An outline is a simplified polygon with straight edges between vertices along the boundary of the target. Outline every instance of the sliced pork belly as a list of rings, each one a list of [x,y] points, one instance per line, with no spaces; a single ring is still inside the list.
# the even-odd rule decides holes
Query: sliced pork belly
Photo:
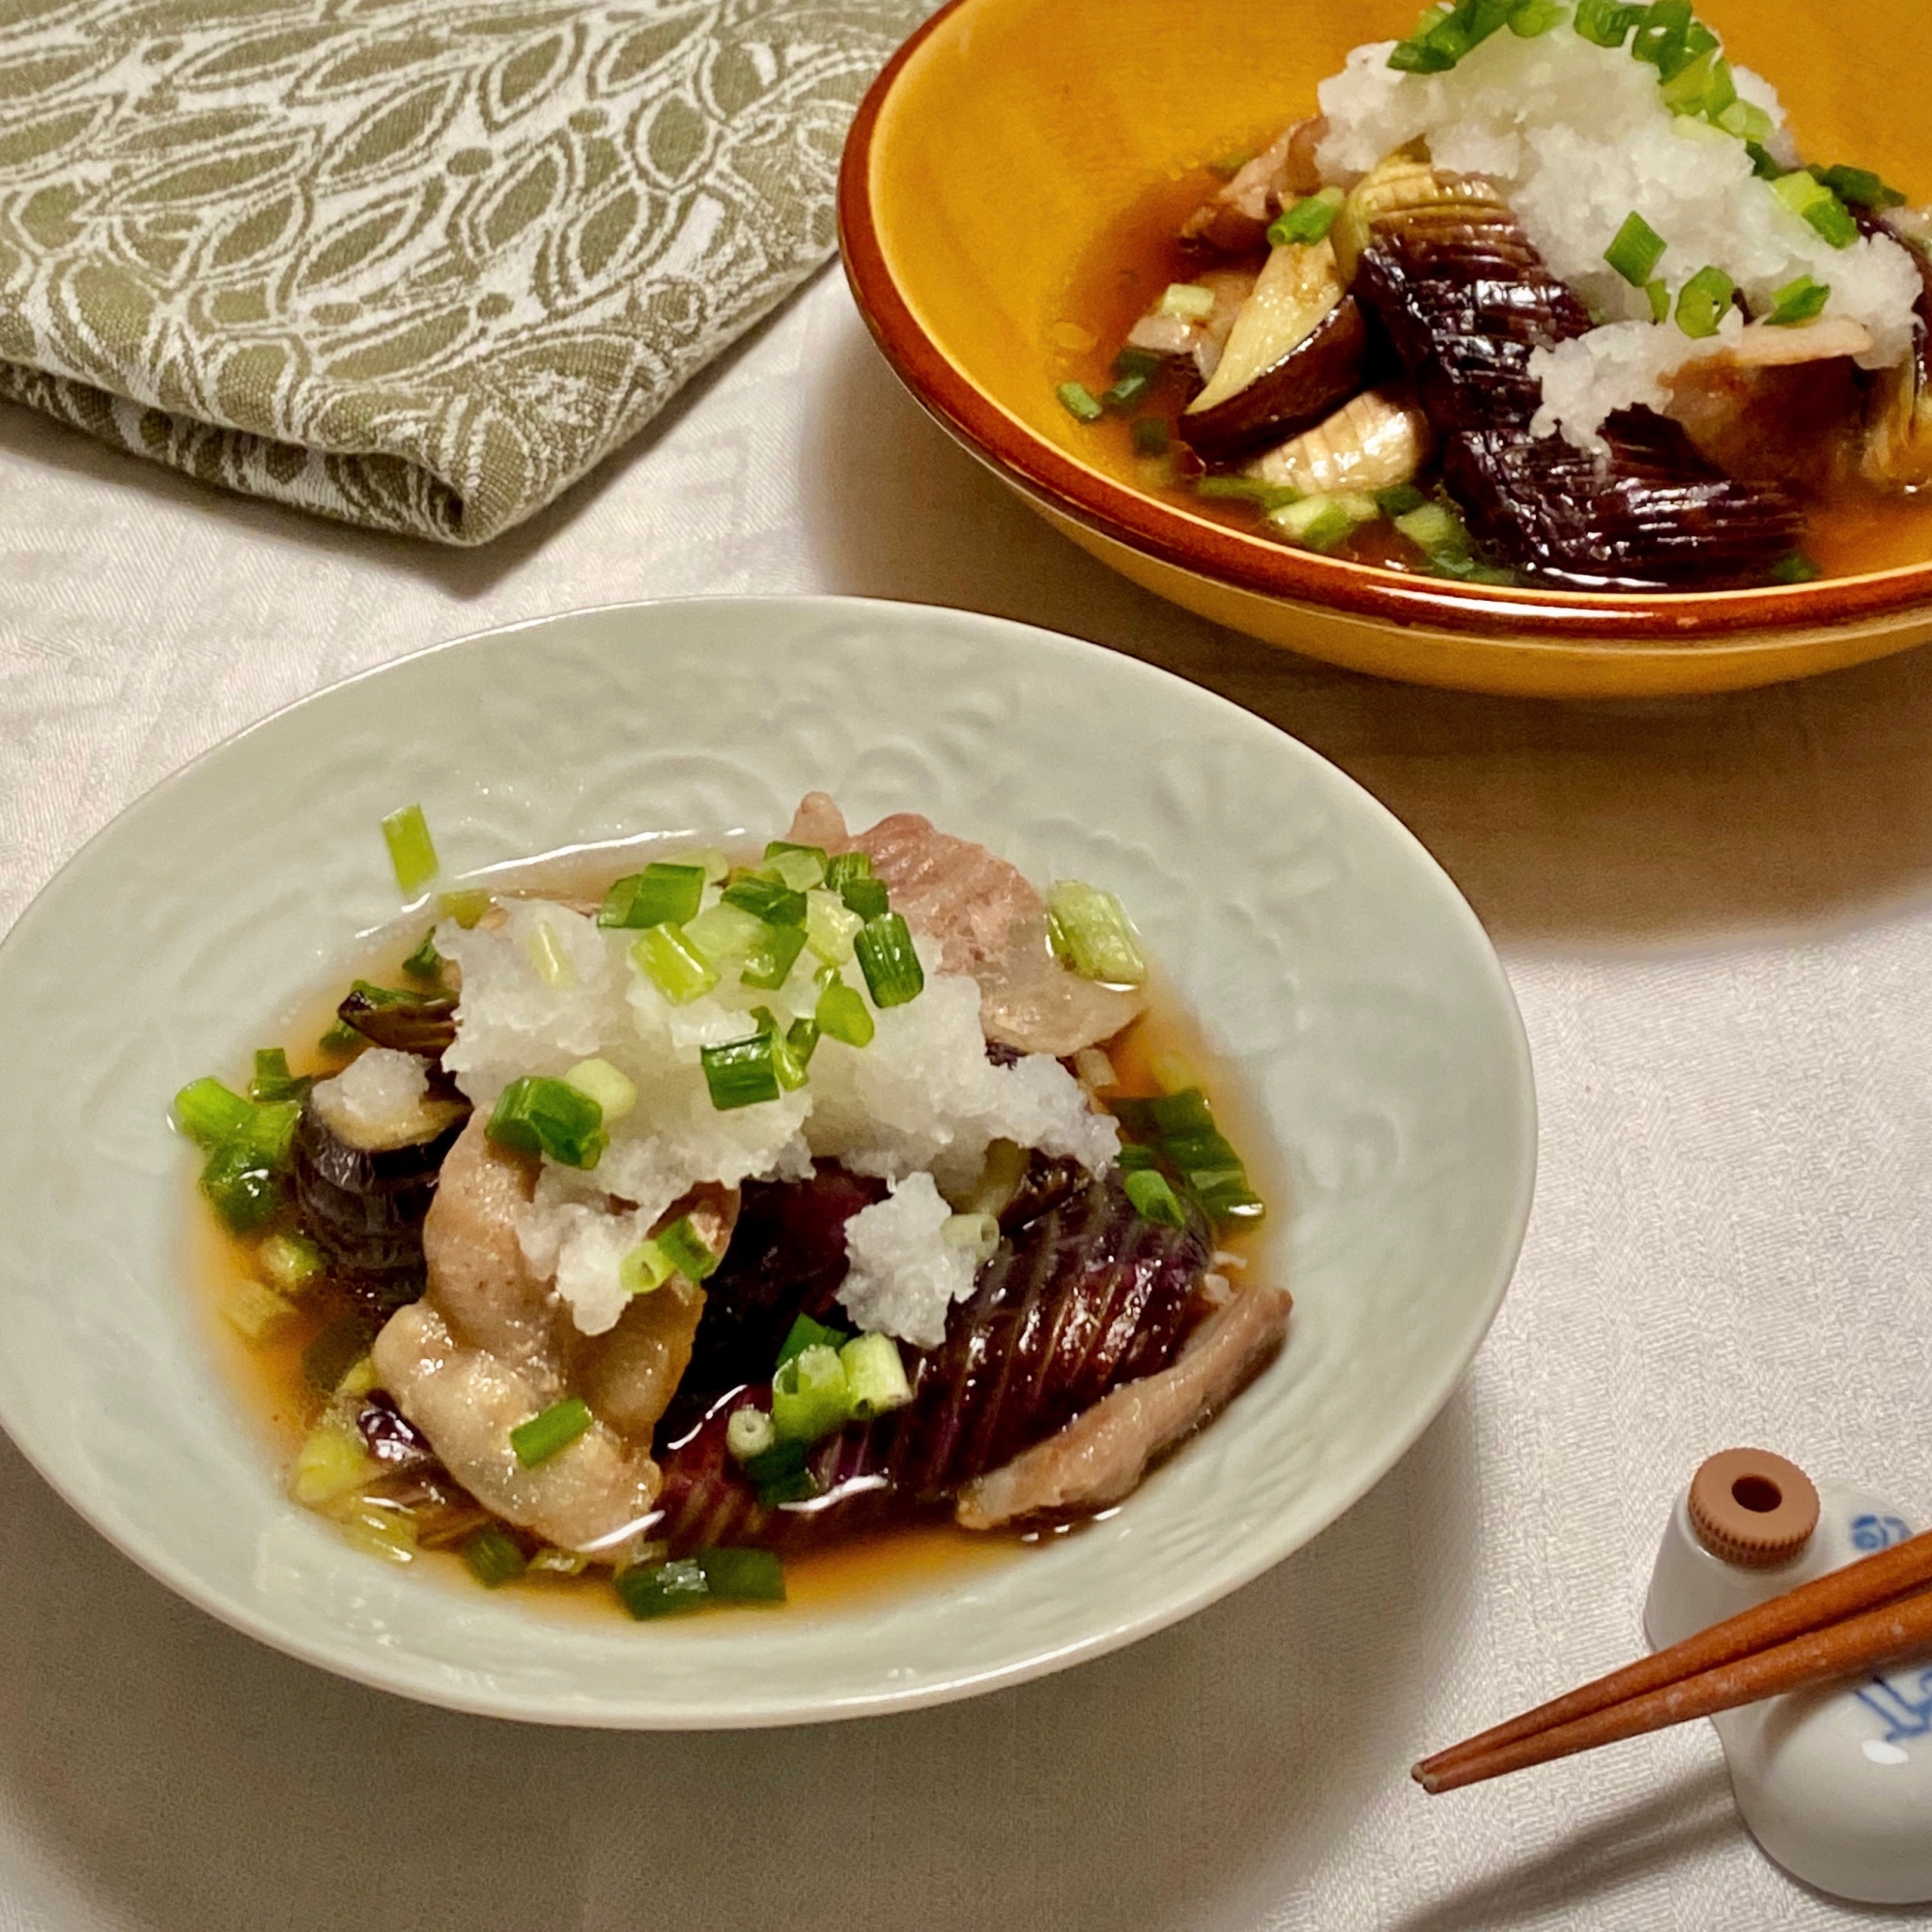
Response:
[[[1116,1036],[1144,1009],[1145,997],[1084,980],[1055,960],[1047,944],[1044,907],[1037,891],[1017,869],[980,845],[944,834],[918,814],[895,814],[857,836],[848,831],[836,802],[816,791],[803,800],[787,838],[834,852],[864,850],[910,926],[939,943],[944,971],[974,977],[981,988],[981,1023],[987,1037],[1022,1050],[1064,1057]]]

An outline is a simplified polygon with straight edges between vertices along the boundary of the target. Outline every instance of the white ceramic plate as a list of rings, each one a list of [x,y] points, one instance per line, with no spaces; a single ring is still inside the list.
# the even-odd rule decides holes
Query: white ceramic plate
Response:
[[[1466,1368],[1504,1293],[1529,1208],[1536,1135],[1527,1049],[1506,980],[1472,913],[1396,819],[1315,753],[1227,702],[1122,656],[1010,623],[933,609],[806,599],[681,603],[573,613],[428,652],[306,700],[211,753],[132,807],[63,871],[0,947],[0,1170],[14,1178],[0,1230],[0,1422],[58,1491],[118,1548],[186,1598],[251,1636],[364,1683],[461,1709],[560,1723],[676,1728],[808,1721],[928,1704],[1025,1679],[1113,1649],[1203,1607],[1298,1548],[1363,1494],[1418,1436]],[[1274,1214],[1264,1268],[1296,1297],[1290,1345],[1262,1380],[1104,1522],[1004,1562],[870,1599],[642,1626],[546,1610],[526,1592],[492,1596],[385,1565],[283,1497],[257,1430],[218,1373],[183,1268],[188,1155],[165,1123],[171,1094],[196,1073],[239,1065],[366,930],[397,910],[377,821],[420,798],[451,870],[658,829],[768,836],[810,786],[834,791],[856,825],[908,808],[1006,853],[1035,877],[1076,876],[1114,888],[1246,1083],[1293,1194]]]

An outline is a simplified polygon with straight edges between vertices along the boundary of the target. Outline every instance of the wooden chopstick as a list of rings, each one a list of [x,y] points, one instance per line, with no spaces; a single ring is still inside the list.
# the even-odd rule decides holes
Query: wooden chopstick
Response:
[[[1932,1596],[1912,1597],[1932,1582],[1932,1531],[1816,1579],[1420,1762],[1411,1775],[1432,1795],[1882,1663],[1932,1643]]]

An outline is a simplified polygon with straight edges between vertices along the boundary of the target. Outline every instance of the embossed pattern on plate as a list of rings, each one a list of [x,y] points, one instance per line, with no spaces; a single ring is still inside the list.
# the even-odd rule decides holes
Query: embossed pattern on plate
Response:
[[[1206,1605],[1293,1550],[1362,1495],[1422,1432],[1465,1369],[1504,1292],[1529,1208],[1536,1134],[1526,1047],[1505,979],[1471,912],[1416,841],[1368,795],[1308,750],[1227,702],[1128,659],[1009,622],[938,610],[837,599],[715,600],[572,613],[428,652],[310,698],[218,749],[138,802],[65,869],[0,946],[0,1062],[11,1070],[0,1154],[16,1195],[0,1227],[0,1422],[53,1485],[114,1544],[202,1608],[287,1652],[375,1686],[458,1708],[555,1722],[660,1729],[793,1722],[928,1704],[1033,1676],[1117,1647]],[[959,1580],[826,1607],[631,1628],[444,1586],[363,1553],[281,1495],[254,1430],[219,1378],[182,1273],[183,1153],[164,1124],[171,1093],[195,1073],[239,1063],[350,944],[396,911],[377,820],[419,798],[452,871],[644,831],[771,834],[811,785],[833,790],[856,822],[909,808],[1007,853],[1036,877],[1083,876],[1120,891],[1172,979],[1236,1066],[1293,1198],[1274,1219],[1263,1265],[1296,1295],[1290,1347],[1257,1385],[1103,1523]]]

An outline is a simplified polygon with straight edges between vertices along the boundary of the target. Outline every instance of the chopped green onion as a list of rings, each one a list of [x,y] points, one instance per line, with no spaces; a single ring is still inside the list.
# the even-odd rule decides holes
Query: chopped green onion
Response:
[[[615,1591],[629,1614],[637,1620],[649,1620],[700,1608],[711,1594],[703,1571],[695,1559],[688,1558],[677,1561],[637,1566],[623,1571],[614,1578]]]
[[[1271,245],[1298,244],[1313,245],[1326,239],[1346,197],[1339,188],[1329,187],[1298,201],[1280,214],[1267,230],[1267,239]]]
[[[1130,440],[1133,451],[1140,456],[1154,457],[1166,454],[1171,446],[1172,436],[1169,424],[1164,418],[1152,415],[1145,415],[1135,418],[1130,427]]]
[[[808,929],[804,924],[767,925],[765,936],[748,957],[741,975],[742,984],[760,989],[775,989],[784,984],[808,941]]]
[[[741,1464],[764,1454],[776,1445],[777,1435],[769,1413],[752,1406],[732,1410],[726,1425],[726,1452]]]
[[[1661,277],[1646,283],[1645,292],[1648,298],[1654,324],[1662,325],[1669,318],[1671,301],[1667,283]]]
[[[556,932],[547,920],[538,919],[526,934],[526,949],[540,980],[550,988],[572,986],[576,979],[574,966]]]
[[[402,963],[401,970],[407,976],[424,981],[434,980],[440,976],[442,960],[434,941],[434,926],[426,930],[418,946]]]
[[[489,892],[478,890],[459,890],[443,893],[439,897],[438,904],[440,914],[456,922],[464,929],[473,929],[492,908],[494,900]]]
[[[913,1397],[896,1342],[889,1335],[874,1333],[861,1336],[848,1343],[838,1351],[848,1390],[848,1415],[854,1420],[865,1420],[907,1406]]]
[[[786,885],[781,879],[748,872],[733,881],[723,893],[723,903],[749,913],[769,924],[803,924],[808,906],[804,893]]]
[[[828,891],[840,894],[851,881],[872,877],[870,855],[863,850],[853,850],[833,856],[827,864],[825,886]]]
[[[712,1599],[722,1602],[782,1602],[785,1595],[781,1561],[774,1552],[760,1548],[718,1546],[698,1551],[694,1559],[704,1575]]]
[[[294,1499],[311,1508],[330,1503],[361,1488],[382,1472],[352,1420],[335,1413],[326,1414],[302,1440],[291,1475],[290,1492]]]
[[[863,923],[862,918],[846,906],[835,892],[815,891],[807,895],[807,913],[804,930],[805,943],[820,960],[833,965],[842,964],[852,958],[852,942]]]
[[[884,917],[890,909],[889,889],[884,881],[867,876],[849,880],[841,887],[841,899],[848,910],[860,917],[862,922]]]
[[[1289,541],[1316,552],[1333,551],[1358,527],[1376,514],[1372,499],[1368,499],[1371,517],[1360,516],[1355,505],[1333,494],[1315,494],[1268,513],[1267,523]]]
[[[1746,144],[1747,153],[1752,162],[1753,172],[1757,178],[1774,183],[1782,178],[1788,170],[1760,141],[1747,139]]]
[[[1104,409],[1117,412],[1123,412],[1132,408],[1151,387],[1152,379],[1148,375],[1133,373],[1121,378],[1098,398]]]
[[[1641,288],[1649,281],[1668,245],[1644,219],[1640,213],[1633,211],[1626,218],[1604,257],[1610,267],[1631,285]]]
[[[1813,167],[1809,171],[1824,185],[1833,191],[1843,203],[1874,210],[1883,210],[1905,205],[1908,198],[1905,193],[1892,187],[1874,172],[1847,165],[1837,165],[1826,168]]]
[[[1773,138],[1776,130],[1775,122],[1767,111],[1750,102],[1738,98],[1714,118],[1717,126],[1745,142],[1748,150],[1754,147],[1761,148]]]
[[[719,977],[717,969],[681,927],[668,923],[649,928],[631,946],[631,959],[671,1006],[687,1005],[716,986]]]
[[[301,1363],[303,1376],[308,1384],[323,1395],[333,1395],[352,1367],[368,1353],[376,1332],[374,1322],[362,1314],[351,1314],[337,1319],[324,1326],[303,1350]]]
[[[826,1345],[815,1344],[800,1351],[776,1373],[772,1386],[772,1415],[775,1430],[780,1440],[810,1443],[843,1427],[850,1416],[849,1387],[840,1354]]]
[[[269,1236],[257,1250],[256,1262],[270,1286],[285,1295],[299,1296],[324,1270],[325,1263],[320,1250],[306,1236],[289,1232],[276,1232]]]
[[[1717,38],[1694,17],[1690,0],[1655,0],[1646,10],[1631,46],[1632,57],[1656,67],[1663,83],[1672,80],[1700,56],[1717,45]]]
[[[703,865],[653,862],[638,873],[619,879],[611,886],[596,918],[599,927],[642,929],[665,923],[684,924],[698,914],[707,878]]]
[[[1120,1147],[1117,1158],[1118,1164],[1124,1172],[1157,1166],[1157,1156],[1153,1149],[1135,1142],[1123,1142]]]
[[[1186,1226],[1185,1209],[1167,1179],[1156,1170],[1144,1169],[1125,1173],[1122,1185],[1129,1201],[1143,1219],[1178,1229]]]
[[[1776,292],[1772,308],[1764,321],[1770,326],[1786,327],[1797,326],[1814,320],[1828,304],[1832,291],[1830,285],[1820,283],[1805,273]]]
[[[176,1120],[183,1131],[204,1149],[213,1150],[241,1133],[251,1122],[254,1110],[251,1102],[211,1076],[194,1081],[178,1093],[173,1103]]]
[[[510,1083],[500,1094],[485,1131],[490,1140],[522,1153],[546,1155],[560,1164],[586,1170],[596,1166],[608,1144],[601,1106],[595,1098],[561,1080],[540,1076],[524,1076]]]
[[[1554,0],[1521,0],[1509,16],[1508,25],[1512,34],[1522,39],[1538,38],[1552,30],[1564,18],[1564,9]]]
[[[258,1342],[296,1314],[295,1304],[275,1290],[255,1280],[243,1277],[230,1282],[222,1291],[219,1306],[222,1317],[249,1342]]]
[[[1781,584],[1800,584],[1815,581],[1823,575],[1820,567],[1803,553],[1793,553],[1772,567],[1770,577],[1772,582]]]
[[[750,1037],[700,1048],[700,1058],[713,1107],[720,1111],[728,1111],[778,1099],[782,1090],[775,1059],[777,1042],[772,1035],[761,1033]]]
[[[718,1268],[723,1256],[714,1252],[698,1234],[689,1216],[682,1216],[654,1237],[661,1253],[687,1280],[700,1284]]]
[[[225,1224],[236,1234],[248,1234],[264,1226],[282,1206],[282,1178],[275,1167],[239,1142],[218,1149],[205,1165],[198,1185]]]
[[[526,1468],[537,1466],[554,1457],[592,1427],[592,1411],[582,1398],[572,1395],[510,1430],[510,1442],[520,1463]]]
[[[420,804],[411,804],[381,821],[397,883],[405,898],[412,898],[439,874],[440,865]]]
[[[820,1322],[801,1313],[795,1320],[780,1349],[774,1367],[774,1372],[781,1370],[808,1348],[822,1347],[838,1350],[853,1338],[848,1332]]]
[[[822,1034],[853,1047],[865,1047],[870,1043],[875,1034],[875,1022],[866,1001],[856,988],[846,985],[835,970],[830,980],[821,987],[813,1017]]]
[[[1215,307],[1215,297],[1212,290],[1200,284],[1188,283],[1174,283],[1166,288],[1157,305],[1157,312],[1162,316],[1190,323],[1205,322],[1212,315]]]
[[[1132,926],[1118,896],[1109,892],[1075,881],[1060,881],[1047,894],[1047,931],[1053,952],[1081,978],[1118,986],[1139,986],[1147,980],[1148,968]]]
[[[808,1445],[795,1441],[776,1441],[773,1447],[747,1460],[744,1465],[745,1476],[754,1485],[760,1504],[768,1508],[808,1500],[820,1494],[820,1486],[809,1465]]]
[[[822,1031],[814,1019],[802,1016],[793,1020],[784,1037],[787,1051],[801,1071],[810,1065]]]
[[[1442,503],[1433,501],[1394,519],[1395,527],[1433,558],[1447,553],[1467,554],[1472,547],[1465,527],[1454,512]]]
[[[1070,380],[1057,386],[1056,395],[1065,409],[1080,422],[1090,424],[1099,420],[1104,412],[1101,405],[1084,384]]]
[[[1424,494],[1411,483],[1403,483],[1375,492],[1375,499],[1381,513],[1392,520],[1423,507],[1429,500]]]
[[[529,1567],[522,1548],[501,1528],[491,1525],[476,1531],[463,1546],[463,1559],[473,1576],[487,1588],[494,1589],[522,1577]]]
[[[346,1054],[356,1050],[366,1043],[364,1036],[339,1017],[318,1040],[318,1049],[330,1054]]]
[[[1739,99],[1731,71],[1719,50],[1714,45],[1691,60],[1661,87],[1662,100],[1675,115],[1699,117],[1720,127],[1721,117]]]
[[[1268,512],[1301,500],[1300,493],[1291,487],[1270,485],[1255,478],[1236,475],[1207,475],[1197,479],[1194,486],[1195,494],[1205,498],[1253,501]]]
[[[772,841],[766,846],[764,870],[775,874],[787,886],[796,891],[806,892],[823,885],[829,861],[826,852],[820,847],[792,844],[784,841]]]
[[[1788,210],[1804,220],[1834,248],[1850,247],[1860,237],[1856,221],[1832,188],[1803,170],[1783,175],[1771,184],[1773,191]]]
[[[1705,339],[1718,334],[1722,321],[1731,306],[1737,286],[1729,275],[1717,267],[1707,267],[1689,279],[1679,294],[1676,309],[1677,326],[1684,334],[1694,339]]]
[[[768,928],[764,921],[739,907],[719,902],[703,911],[684,927],[686,941],[719,971],[733,965],[740,965],[762,941]]]
[[[655,1239],[647,1238],[634,1246],[621,1258],[618,1268],[619,1287],[629,1295],[635,1296],[654,1292],[671,1278],[677,1270]]]
[[[1208,172],[1223,181],[1232,180],[1248,162],[1257,157],[1253,150],[1239,150],[1206,163]]]
[[[952,1214],[941,1228],[941,1237],[948,1245],[961,1249],[973,1257],[976,1266],[982,1264],[996,1252],[1001,1238],[998,1219],[993,1213],[980,1211]]]
[[[592,1057],[580,1063],[563,1075],[565,1083],[596,1101],[601,1109],[603,1123],[608,1124],[625,1117],[635,1109],[639,1096],[635,1084],[608,1060]]]
[[[1574,30],[1584,40],[1600,46],[1614,49],[1622,47],[1634,29],[1642,22],[1646,10],[1644,4],[1625,4],[1623,0],[1579,0],[1573,18]]]
[[[873,1005],[881,1009],[908,1003],[920,994],[924,984],[923,972],[903,915],[891,913],[867,920],[854,940],[855,952]]]

